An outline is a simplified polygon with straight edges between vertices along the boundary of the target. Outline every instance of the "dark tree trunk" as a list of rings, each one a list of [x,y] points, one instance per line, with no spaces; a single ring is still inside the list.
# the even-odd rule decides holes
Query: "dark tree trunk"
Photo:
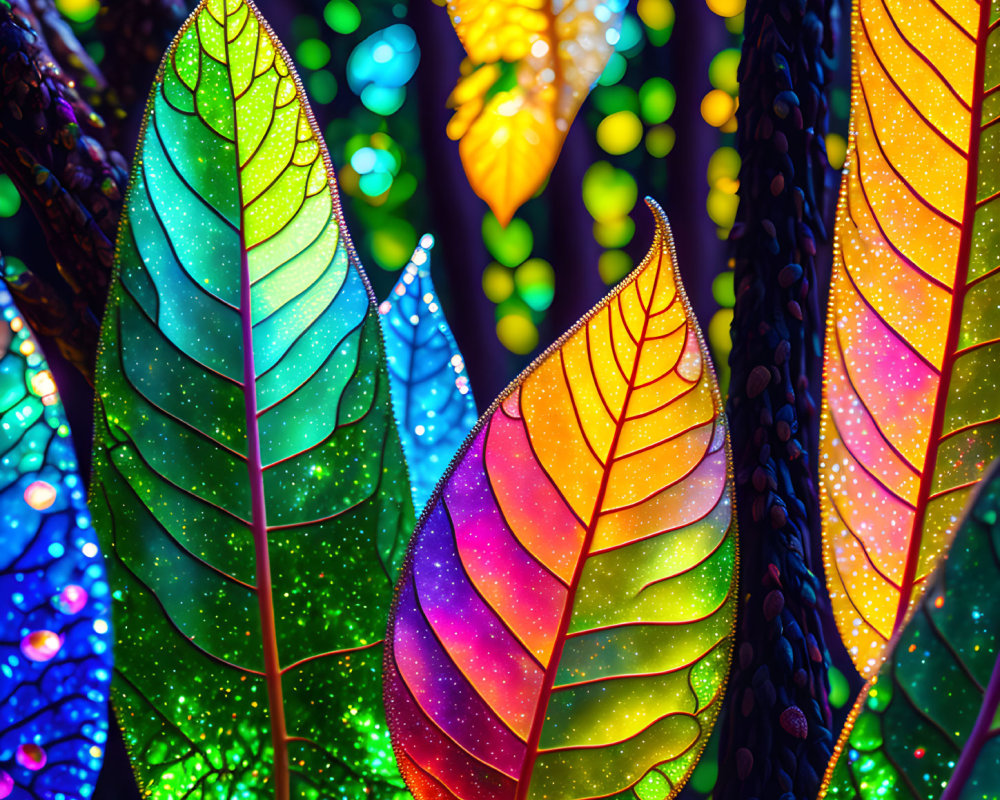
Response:
[[[732,371],[728,406],[736,477],[741,560],[741,599],[733,676],[727,694],[719,783],[714,796],[720,800],[754,799],[813,800],[833,747],[827,670],[829,665],[820,610],[826,605],[826,594],[812,567],[811,540],[820,523],[815,481],[807,450],[815,412],[808,377],[817,357],[814,338],[819,324],[815,258],[818,242],[828,239],[823,219],[828,75],[833,53],[831,7],[837,0],[748,0],[741,65],[738,144],[742,160],[739,209],[732,235],[736,292],[730,363]]]

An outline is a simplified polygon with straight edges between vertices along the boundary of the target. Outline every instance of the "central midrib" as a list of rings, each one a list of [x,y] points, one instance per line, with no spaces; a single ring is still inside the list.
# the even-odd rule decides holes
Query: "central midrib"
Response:
[[[258,419],[253,333],[251,280],[245,236],[244,204],[236,95],[229,52],[228,23],[229,14],[223,9],[222,29],[232,101],[235,161],[240,219],[238,230],[240,253],[240,315],[243,351],[243,387],[247,449],[248,474],[251,496],[251,529],[255,554],[255,575],[273,751],[275,800],[290,800],[290,782],[287,735],[273,602],[272,576],[270,568],[263,468]],[[260,25],[257,36],[266,36],[267,32]],[[254,11],[248,7],[246,12],[251,15]]]
[[[981,131],[986,47],[989,29],[990,0],[982,0],[975,46],[976,50],[964,203],[959,247],[949,320],[948,333],[936,395],[926,457],[919,487],[896,613],[894,621],[893,635],[901,628],[905,620],[916,584],[916,572],[919,563],[928,503],[936,473],[936,466],[961,323],[967,285],[975,216]]]
[[[606,457],[600,485],[581,548],[581,554],[570,581],[553,649],[545,673],[528,738],[525,759],[517,785],[516,800],[526,800],[530,788],[533,769],[538,755],[538,748],[549,702],[565,643],[576,593],[600,517],[619,439],[626,420],[628,406],[635,383],[658,285],[663,259],[663,241],[655,243],[658,249],[658,261],[647,312],[644,317],[642,330],[636,344],[636,352],[631,372],[612,440]],[[608,313],[613,313],[610,301],[605,307]],[[641,273],[634,280],[639,280]]]

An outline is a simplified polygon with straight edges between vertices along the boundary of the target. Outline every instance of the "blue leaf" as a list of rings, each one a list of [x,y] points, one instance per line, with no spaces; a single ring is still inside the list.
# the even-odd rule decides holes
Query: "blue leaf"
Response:
[[[86,800],[93,793],[107,738],[107,706],[112,664],[108,581],[86,505],[86,489],[79,473],[68,426],[47,365],[4,288],[0,287],[0,466],[0,798]]]
[[[415,509],[419,514],[454,455],[477,419],[476,408],[462,357],[442,311],[429,272],[429,252],[434,242],[433,237],[426,233],[387,299],[379,307],[384,333],[394,411],[409,469]]]

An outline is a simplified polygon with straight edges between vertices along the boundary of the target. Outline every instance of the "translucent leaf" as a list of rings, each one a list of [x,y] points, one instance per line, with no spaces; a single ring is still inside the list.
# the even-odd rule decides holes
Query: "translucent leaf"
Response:
[[[288,57],[254,7],[243,0],[207,0],[198,6],[167,53],[153,89],[129,189],[96,372],[97,403],[92,502],[96,525],[111,556],[118,644],[114,695],[139,783],[153,797],[325,798],[340,794],[392,798],[399,789],[380,700],[381,646],[391,588],[413,522],[409,485],[393,419],[376,307],[346,231],[328,157]]]
[[[1000,174],[993,153],[1000,136],[998,79],[1000,31],[991,23],[991,3],[957,5],[950,12],[935,4],[906,5],[860,0],[853,12],[854,76],[850,139],[837,217],[835,259],[827,325],[820,467],[827,581],[839,630],[859,671],[870,676],[882,660],[885,645],[904,618],[953,533],[961,511],[986,466],[1000,454],[1000,394],[994,386],[998,358],[997,263]]]
[[[625,0],[586,0],[563,4],[522,0],[454,0],[447,5],[452,21],[469,57],[470,72],[460,80],[449,102],[457,111],[447,130],[449,137],[460,140],[459,153],[471,186],[488,204],[502,224],[506,225],[518,208],[538,190],[553,167],[573,119],[610,58],[620,35]]]
[[[413,540],[397,589],[388,633],[385,684],[387,713],[400,768],[415,798],[512,798],[673,797],[681,789],[704,746],[717,715],[729,664],[735,612],[735,549],[728,447],[722,406],[710,361],[676,272],[672,239],[663,211],[653,204],[658,226],[650,253],[634,273],[514,383],[484,415],[454,467],[447,473]]]
[[[18,800],[87,800],[94,791],[107,739],[107,708],[112,666],[109,587],[102,558],[86,506],[85,486],[80,476],[68,426],[50,371],[6,290],[0,286],[0,563],[0,796]]]
[[[860,694],[839,741],[827,772],[821,797],[836,798],[915,800],[978,800],[1000,796],[1000,662],[1000,594],[995,590],[1000,577],[1000,467],[995,466],[984,480],[979,493],[958,529],[946,560],[935,573],[927,589],[900,632],[879,671]]]
[[[434,238],[425,234],[388,297],[380,306],[395,417],[408,464],[415,510],[423,509],[436,484],[477,419],[476,407],[463,360],[440,305],[430,274],[430,251]]]

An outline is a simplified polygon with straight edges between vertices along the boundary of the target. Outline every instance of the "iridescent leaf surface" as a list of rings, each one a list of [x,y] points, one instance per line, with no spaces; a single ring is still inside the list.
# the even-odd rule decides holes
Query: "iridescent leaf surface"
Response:
[[[832,758],[821,797],[836,798],[915,800],[979,800],[1000,797],[1000,594],[996,591],[1000,576],[1000,466],[994,466],[959,528],[949,552],[918,605],[914,609],[875,678],[862,690]]]
[[[413,540],[396,592],[387,641],[385,684],[387,713],[400,768],[415,798],[664,798],[676,795],[694,766],[716,718],[729,665],[735,610],[735,546],[726,429],[715,376],[676,272],[671,234],[662,211],[650,201],[658,220],[652,251],[633,274],[514,383],[485,414],[460,458],[448,473]]]
[[[1000,393],[996,388],[1000,315],[997,310],[1000,176],[996,154],[1000,139],[1000,46],[997,3],[901,3],[894,0],[860,0],[853,9],[854,74],[850,141],[836,225],[836,246],[827,327],[820,467],[826,574],[838,627],[859,671],[870,676],[954,531],[960,513],[985,467],[1000,454]]]
[[[430,250],[433,246],[433,237],[426,233],[388,297],[379,307],[383,328],[395,417],[408,464],[415,510],[421,510],[478,416],[462,357],[441,308],[430,274]]]
[[[610,58],[618,38],[626,0],[583,0],[571,3],[539,2],[535,0],[451,0],[447,7],[457,33],[468,54],[468,73],[462,76],[449,102],[457,111],[448,126],[448,136],[460,141],[459,153],[471,186],[488,204],[502,224],[506,225],[518,208],[538,190],[553,167],[573,119]]]
[[[50,371],[5,288],[0,287],[0,571],[0,797],[15,800],[87,800],[94,791],[107,736],[107,703],[111,677],[110,593],[103,563],[86,506],[85,487],[79,474],[68,427]]]
[[[253,6],[242,0],[207,0],[198,6],[167,53],[154,87],[131,181],[97,367],[97,400],[92,503],[96,526],[111,560],[117,641],[114,699],[139,782],[155,798],[263,798],[394,797],[402,784],[395,770],[380,700],[381,643],[392,586],[412,523],[412,501],[392,414],[377,311],[344,226],[328,157],[287,55]]]

